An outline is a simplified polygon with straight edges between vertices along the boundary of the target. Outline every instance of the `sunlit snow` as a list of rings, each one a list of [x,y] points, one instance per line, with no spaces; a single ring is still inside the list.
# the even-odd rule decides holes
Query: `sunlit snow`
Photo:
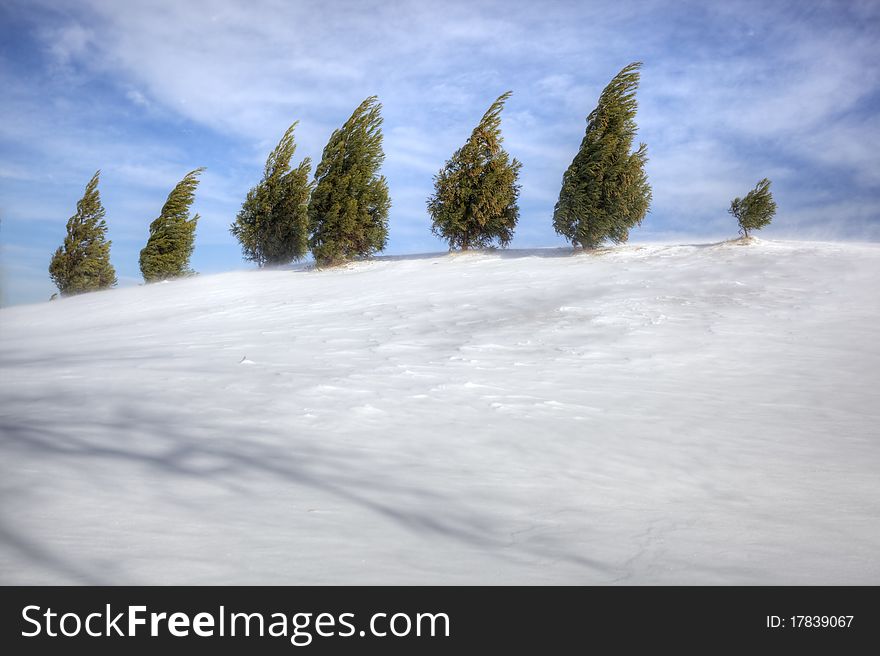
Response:
[[[382,258],[324,272],[299,268],[202,276],[161,285],[121,289],[0,311],[0,583],[228,584],[540,584],[880,584],[880,245],[758,241],[751,244],[633,245],[582,255],[567,249]]]

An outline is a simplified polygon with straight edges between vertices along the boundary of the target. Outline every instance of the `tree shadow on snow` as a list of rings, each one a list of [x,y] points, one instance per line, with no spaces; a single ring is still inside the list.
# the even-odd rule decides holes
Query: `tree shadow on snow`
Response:
[[[610,567],[571,551],[549,537],[540,544],[515,543],[494,517],[480,508],[479,501],[421,485],[384,471],[388,466],[365,451],[323,447],[318,433],[310,440],[296,439],[266,428],[254,429],[251,435],[241,435],[244,428],[212,423],[207,417],[187,415],[169,409],[167,413],[152,412],[148,415],[120,402],[111,417],[61,427],[59,422],[17,419],[8,414],[0,419],[0,456],[8,465],[14,452],[34,463],[46,459],[72,469],[94,465],[124,465],[147,469],[155,473],[156,489],[175,486],[175,479],[196,480],[237,495],[249,495],[255,482],[268,479],[297,488],[308,488],[377,516],[406,530],[428,538],[452,541],[509,561],[521,561],[525,558],[568,562],[608,578],[614,575]],[[106,582],[107,572],[85,570],[83,563],[75,564],[52,553],[51,546],[0,524],[0,544],[41,568],[55,571],[71,579],[87,583]],[[9,407],[34,406],[36,399],[19,399],[10,403]],[[150,512],[146,502],[140,512]]]

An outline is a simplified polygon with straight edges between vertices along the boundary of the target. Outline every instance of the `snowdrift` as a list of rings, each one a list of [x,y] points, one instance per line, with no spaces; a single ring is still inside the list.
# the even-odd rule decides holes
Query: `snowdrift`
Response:
[[[0,584],[333,584],[880,584],[880,341],[880,246],[759,241],[748,245],[634,245],[583,255],[566,249],[383,258],[338,269],[237,272],[104,292],[0,311]]]

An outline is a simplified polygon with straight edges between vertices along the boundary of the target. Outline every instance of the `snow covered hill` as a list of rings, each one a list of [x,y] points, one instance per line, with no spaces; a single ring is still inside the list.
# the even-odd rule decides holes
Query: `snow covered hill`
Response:
[[[760,241],[749,245],[633,245],[587,255],[555,250],[384,258],[339,269],[238,272],[100,293],[0,311],[0,583],[171,583],[642,584],[655,583],[880,584],[880,246]]]

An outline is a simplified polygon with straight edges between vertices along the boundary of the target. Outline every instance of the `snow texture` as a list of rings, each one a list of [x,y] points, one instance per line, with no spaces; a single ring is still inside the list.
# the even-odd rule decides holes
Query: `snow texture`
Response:
[[[629,246],[576,255],[566,249],[381,258],[332,270],[293,269],[228,273],[98,293],[0,311],[0,584],[880,584],[880,293],[880,245],[755,241],[699,245]]]

